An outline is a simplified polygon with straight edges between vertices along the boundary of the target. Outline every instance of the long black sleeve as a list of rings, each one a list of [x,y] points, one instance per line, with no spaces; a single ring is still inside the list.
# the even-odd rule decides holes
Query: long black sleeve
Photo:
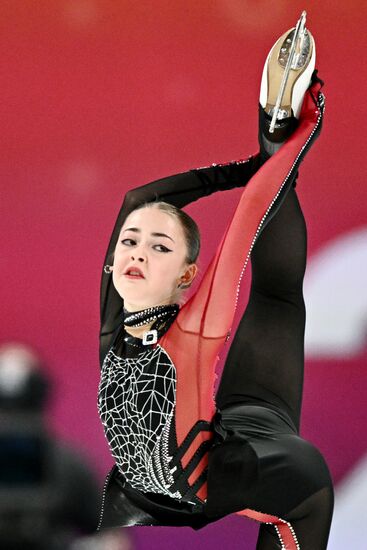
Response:
[[[195,169],[160,179],[136,188],[127,192],[115,224],[105,258],[104,265],[112,263],[112,257],[121,228],[128,215],[138,206],[143,203],[159,200],[167,202],[181,208],[201,198],[218,191],[222,191],[244,186],[261,165],[260,155],[258,154],[247,159]],[[101,324],[100,337],[100,361],[102,365],[105,356],[112,342],[113,336],[121,320],[123,301],[113,286],[112,275],[102,272],[100,303]]]

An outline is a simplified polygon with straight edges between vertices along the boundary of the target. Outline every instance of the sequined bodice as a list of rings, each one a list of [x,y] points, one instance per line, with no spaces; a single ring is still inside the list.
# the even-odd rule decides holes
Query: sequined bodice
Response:
[[[169,442],[172,435],[176,386],[176,370],[169,356],[161,346],[157,344],[155,348],[144,349],[134,357],[119,357],[112,347],[104,360],[100,381],[98,396],[98,409],[108,442],[118,467],[131,486],[144,492],[162,493],[175,498],[182,498],[178,491],[170,492],[169,488],[174,482],[170,468]]]

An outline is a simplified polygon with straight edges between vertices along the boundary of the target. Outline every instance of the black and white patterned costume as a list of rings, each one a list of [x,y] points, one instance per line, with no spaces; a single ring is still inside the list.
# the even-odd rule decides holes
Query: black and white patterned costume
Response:
[[[170,433],[173,427],[173,420],[175,401],[176,379],[175,367],[165,350],[158,346],[156,348],[142,351],[137,357],[125,358],[117,356],[112,348],[109,352],[103,365],[99,390],[99,409],[101,418],[109,444],[117,465],[131,486],[140,491],[162,493],[178,499],[183,498],[179,491],[171,493],[169,488],[174,482],[169,461],[172,457],[169,453]]]

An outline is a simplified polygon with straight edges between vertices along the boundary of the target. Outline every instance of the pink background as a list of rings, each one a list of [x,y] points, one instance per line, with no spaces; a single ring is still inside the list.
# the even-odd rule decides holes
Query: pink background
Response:
[[[365,224],[367,190],[364,176],[364,161],[367,155],[366,138],[365,38],[366,2],[357,0],[350,3],[301,1],[179,0],[128,1],[100,0],[30,0],[26,2],[3,0],[0,4],[1,138],[0,176],[2,189],[0,207],[2,315],[0,341],[21,340],[35,347],[46,361],[55,389],[50,409],[51,424],[58,435],[77,444],[86,451],[102,479],[112,462],[95,407],[98,379],[99,282],[106,246],[126,190],[161,177],[191,168],[245,157],[257,151],[257,106],[261,74],[266,55],[276,39],[296,22],[303,8],[308,11],[308,25],[316,40],[319,75],[325,81],[326,109],[323,133],[302,165],[297,189],[307,222],[309,259],[331,240]],[[302,435],[316,444],[325,456],[337,483],[367,449],[362,394],[366,395],[366,346],[361,354],[351,359],[306,360]],[[257,526],[234,516],[200,531],[142,528],[133,532],[140,548],[186,548],[193,541],[202,547],[250,548]],[[198,222],[203,234],[202,266],[206,266],[234,209],[241,190],[234,190],[199,201],[186,209]],[[250,269],[245,277],[239,309],[244,308]]]

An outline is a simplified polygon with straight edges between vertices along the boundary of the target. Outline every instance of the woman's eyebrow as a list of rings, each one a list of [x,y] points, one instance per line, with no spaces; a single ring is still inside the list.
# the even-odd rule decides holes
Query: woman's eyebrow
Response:
[[[171,237],[163,233],[156,232],[152,232],[151,235],[154,236],[161,237],[165,237],[169,239],[174,242],[175,242]],[[135,227],[131,227],[124,230],[123,233],[127,231],[132,231],[136,233],[141,233],[141,231],[140,229]]]

